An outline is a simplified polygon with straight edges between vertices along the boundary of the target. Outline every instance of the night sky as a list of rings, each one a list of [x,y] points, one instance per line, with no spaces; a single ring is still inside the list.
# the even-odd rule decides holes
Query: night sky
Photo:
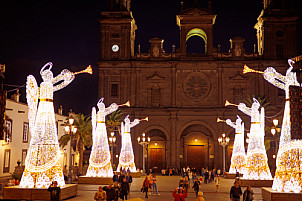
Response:
[[[99,55],[99,40],[100,36],[98,19],[101,11],[105,9],[105,0],[6,0],[0,0],[0,63],[6,64],[5,84],[20,86],[24,85],[29,74],[33,74],[40,85],[41,81],[40,70],[45,63],[50,61],[54,64],[52,70],[55,76],[65,68],[74,72],[82,70],[90,64],[94,71],[94,75],[83,74],[77,75],[75,80],[65,88],[54,93],[54,100],[55,110],[62,104],[65,114],[71,109],[78,113],[90,114],[91,108],[97,104],[97,63]],[[180,1],[176,0],[132,0],[131,7],[138,29],[136,33],[136,46],[141,43],[141,52],[147,52],[149,47],[149,39],[155,37],[163,38],[165,52],[170,52],[173,43],[179,48],[179,29],[176,23],[176,15],[180,9]],[[256,41],[256,32],[253,28],[261,11],[263,0],[213,0],[213,10],[217,15],[216,22],[214,26],[214,48],[220,43],[222,51],[228,51],[230,38],[240,36],[246,38],[245,47],[247,51],[251,52]],[[20,87],[21,101],[25,103],[25,87]],[[9,98],[13,90],[17,87],[6,86]]]

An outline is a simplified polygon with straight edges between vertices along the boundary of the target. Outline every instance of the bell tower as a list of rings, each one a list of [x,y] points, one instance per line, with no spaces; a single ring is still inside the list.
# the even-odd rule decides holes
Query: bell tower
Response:
[[[211,56],[213,52],[213,27],[216,18],[216,14],[211,10],[211,1],[208,2],[208,9],[200,7],[199,1],[195,0],[195,6],[187,8],[186,9],[184,5],[184,1],[181,1],[182,5],[182,9],[177,17],[177,23],[180,29],[180,47],[182,55],[188,54],[187,48],[189,40],[193,37],[197,36],[202,39],[202,43],[200,44],[200,48],[202,49],[204,56]]]
[[[293,5],[291,1],[285,0],[264,0],[264,7],[262,11],[254,28],[257,30],[258,51],[259,55],[262,55],[266,59],[279,59],[290,58],[296,56],[297,52],[296,41],[296,30],[297,22],[296,22],[298,18],[295,12],[296,11],[290,7]]]
[[[130,10],[130,0],[107,0],[107,7],[106,11],[101,12],[100,25],[101,36],[100,39],[100,60],[127,60],[131,59],[134,55],[134,51],[135,31],[137,28],[135,21]]]

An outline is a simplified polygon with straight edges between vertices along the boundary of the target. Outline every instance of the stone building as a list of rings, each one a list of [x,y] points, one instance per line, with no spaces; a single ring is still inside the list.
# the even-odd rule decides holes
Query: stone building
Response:
[[[284,97],[283,93],[263,79],[262,75],[254,74],[242,75],[244,63],[257,70],[263,70],[269,66],[273,66],[280,72],[284,73],[288,66],[287,59],[296,56],[296,25],[297,17],[294,11],[285,7],[286,1],[282,0],[275,1],[265,0],[263,9],[260,14],[256,26],[258,43],[253,52],[246,52],[243,46],[245,39],[240,37],[230,38],[230,52],[221,52],[219,47],[213,47],[213,27],[217,15],[209,8],[195,7],[183,8],[176,17],[176,22],[179,27],[180,35],[180,47],[176,49],[174,45],[171,53],[166,53],[163,47],[164,41],[160,38],[150,38],[151,49],[146,53],[140,52],[140,46],[135,54],[134,43],[137,26],[130,10],[130,0],[120,0],[118,1],[108,1],[108,10],[101,12],[100,25],[101,36],[100,45],[99,77],[98,96],[104,97],[107,105],[113,102],[123,103],[130,99],[131,108],[123,108],[123,112],[129,114],[131,119],[149,117],[149,122],[142,122],[132,130],[132,139],[137,167],[142,169],[142,147],[138,144],[136,139],[144,132],[151,138],[147,153],[147,167],[155,169],[183,167],[188,165],[194,167],[222,168],[222,148],[218,143],[217,139],[223,133],[232,138],[227,150],[227,171],[229,165],[234,137],[234,130],[226,125],[216,122],[217,116],[223,119],[230,118],[235,121],[237,113],[244,120],[246,129],[250,127],[250,118],[246,116],[235,108],[226,108],[224,104],[226,100],[236,104],[243,101],[247,95],[266,95],[270,98],[271,103],[281,108],[284,104]],[[187,44],[191,37],[202,37],[201,51],[197,53],[188,52]]]

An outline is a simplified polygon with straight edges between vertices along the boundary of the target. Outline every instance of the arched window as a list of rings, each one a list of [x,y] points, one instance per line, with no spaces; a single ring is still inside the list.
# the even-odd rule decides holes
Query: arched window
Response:
[[[197,28],[193,28],[195,29],[192,29],[188,32],[186,37],[187,53],[191,53],[206,54],[207,52],[207,36],[205,32],[201,29]]]

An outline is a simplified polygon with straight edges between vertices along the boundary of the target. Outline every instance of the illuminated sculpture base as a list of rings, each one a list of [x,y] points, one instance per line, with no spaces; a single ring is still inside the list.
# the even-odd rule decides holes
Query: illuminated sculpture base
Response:
[[[101,185],[106,185],[113,184],[113,177],[92,177],[84,176],[80,176],[78,179],[78,184],[84,184]]]
[[[260,187],[271,187],[273,184],[273,179],[265,180],[255,180],[247,179],[239,178],[239,185],[242,186]]]
[[[246,156],[242,154],[239,154],[235,156],[232,156],[230,170],[229,169],[229,174],[236,174],[236,168],[239,173],[243,174],[245,169],[245,164]]]
[[[243,179],[248,180],[272,180],[272,176],[271,175],[270,170],[267,163],[267,157],[265,151],[263,154],[261,151],[257,152],[255,151],[251,153],[248,153],[246,161],[246,166],[245,171],[243,177]]]
[[[293,141],[286,144],[281,148],[279,150],[277,158],[276,166],[277,166],[275,175],[274,182],[272,189],[276,191],[292,192],[297,193],[301,192],[302,188],[302,141],[300,140],[295,140],[297,141]]]
[[[49,200],[50,198],[50,192],[46,190],[48,189],[46,188],[22,188],[18,186],[12,186],[8,187],[4,187],[3,192],[3,199],[8,200]],[[77,195],[77,191],[78,185],[76,184],[66,184],[65,186],[61,188],[60,196],[61,200],[63,200]]]
[[[271,189],[273,188],[269,187],[264,187],[266,188],[262,188],[262,196],[263,200],[268,201],[295,201],[302,200],[302,193],[296,193],[278,192]]]
[[[127,171],[129,167],[130,172],[136,172],[136,167],[134,161],[132,162],[128,163],[130,164],[125,164],[120,162],[118,165],[117,169],[117,173],[118,171],[119,173],[121,168],[126,170]]]
[[[59,187],[64,187],[65,183],[62,169],[59,160],[54,166],[45,171],[39,172],[29,172],[27,168],[24,170],[20,184],[20,187],[25,188],[48,188],[52,182],[53,181],[57,181]]]
[[[230,173],[226,172],[225,177],[227,179],[235,179],[236,178],[236,174],[232,173]],[[239,174],[239,177],[243,177],[243,174]]]
[[[113,171],[112,166],[110,160],[109,160],[107,164],[103,166],[95,166],[95,165],[90,163],[88,168],[87,170],[86,177],[111,177],[112,179],[113,175]]]

